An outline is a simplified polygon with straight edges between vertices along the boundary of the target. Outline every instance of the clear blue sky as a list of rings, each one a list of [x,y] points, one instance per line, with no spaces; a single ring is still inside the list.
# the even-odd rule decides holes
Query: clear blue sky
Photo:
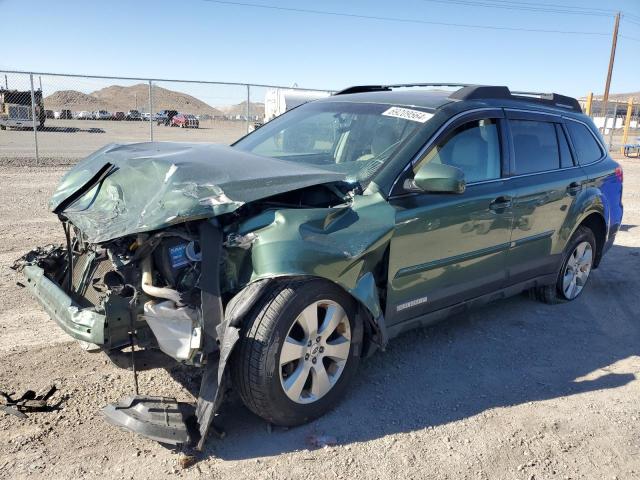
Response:
[[[11,20],[3,22],[3,43],[0,68],[39,71],[264,83],[335,89],[348,85],[366,83],[449,81],[508,85],[514,89],[556,91],[581,97],[589,91],[603,92],[614,17],[525,11],[505,8],[490,8],[431,0],[366,1],[246,0],[247,3],[426,21],[533,29],[596,32],[606,35],[578,35],[469,28],[317,14],[213,3],[202,0],[171,1],[115,0],[100,2],[23,0],[0,0],[0,16]],[[551,4],[593,9],[621,10],[635,16],[636,23],[622,19],[620,33],[637,39],[620,38],[611,92],[640,91],[640,0],[544,0],[540,3],[529,0],[524,6]],[[511,6],[525,0],[496,1]]]

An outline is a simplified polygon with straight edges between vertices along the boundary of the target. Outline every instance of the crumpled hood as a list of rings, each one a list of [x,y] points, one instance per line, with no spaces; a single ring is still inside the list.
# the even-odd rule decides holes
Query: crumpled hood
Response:
[[[159,229],[189,220],[212,217],[233,211],[246,203],[282,193],[314,185],[344,180],[344,175],[313,166],[255,155],[221,145],[158,142],[121,145],[107,145],[80,162],[64,176],[50,201],[50,209],[67,218],[86,235],[88,242],[99,243],[126,235]]]

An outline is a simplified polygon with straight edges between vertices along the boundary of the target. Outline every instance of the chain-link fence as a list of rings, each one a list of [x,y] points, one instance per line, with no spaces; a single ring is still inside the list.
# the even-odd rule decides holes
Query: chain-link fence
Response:
[[[636,152],[640,149],[640,99],[634,98],[621,100],[618,98],[610,99],[605,103],[602,99],[594,98],[590,92],[585,98],[580,100],[583,111],[591,118],[602,134],[610,151],[616,151],[625,152],[625,147]]]
[[[199,81],[85,76],[30,72],[0,71],[0,163],[74,163],[108,143],[159,141],[232,143],[264,121],[266,116],[275,116],[296,105],[286,102],[287,95],[295,92],[296,101],[330,95],[332,91],[280,86]],[[266,99],[283,98],[275,104]]]
[[[255,125],[269,120],[303,101],[329,95],[332,91],[239,83],[89,76],[9,71],[0,71],[0,139],[0,163],[74,163],[108,143],[158,141],[209,142],[230,144],[253,129]],[[581,100],[582,107],[600,129],[611,150],[640,143],[640,106],[637,98],[630,108],[627,100],[611,99],[605,104],[590,95]]]

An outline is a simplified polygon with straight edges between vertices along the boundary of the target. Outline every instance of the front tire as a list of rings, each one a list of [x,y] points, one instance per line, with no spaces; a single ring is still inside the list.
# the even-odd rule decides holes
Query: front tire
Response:
[[[362,329],[359,323],[355,301],[340,287],[321,279],[283,280],[254,307],[247,319],[232,361],[233,381],[245,405],[256,414],[273,424],[285,426],[296,426],[317,418],[335,406],[344,393],[358,367]]]

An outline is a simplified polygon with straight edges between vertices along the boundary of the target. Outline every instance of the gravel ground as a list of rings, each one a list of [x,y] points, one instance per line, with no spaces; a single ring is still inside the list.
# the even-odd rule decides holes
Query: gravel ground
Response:
[[[549,307],[519,295],[449,319],[439,325],[415,331],[394,340],[387,349],[364,362],[346,399],[329,414],[311,424],[288,430],[272,429],[233,399],[225,406],[220,421],[228,435],[222,440],[211,438],[201,459],[188,469],[180,467],[180,453],[105,423],[98,409],[132,391],[131,373],[111,363],[103,353],[85,353],[54,324],[16,283],[18,278],[7,266],[30,247],[62,240],[62,229],[46,209],[46,202],[65,167],[0,166],[0,390],[20,392],[56,384],[63,403],[60,411],[30,414],[27,420],[0,414],[0,478],[259,478],[312,478],[573,479],[640,479],[640,356],[639,290],[640,279],[640,161],[625,158],[625,226],[581,297],[573,303]],[[163,367],[149,363],[140,374],[140,393],[170,395],[189,402],[199,383],[197,373],[168,363]],[[309,444],[312,435],[332,436],[338,444],[319,449]]]

